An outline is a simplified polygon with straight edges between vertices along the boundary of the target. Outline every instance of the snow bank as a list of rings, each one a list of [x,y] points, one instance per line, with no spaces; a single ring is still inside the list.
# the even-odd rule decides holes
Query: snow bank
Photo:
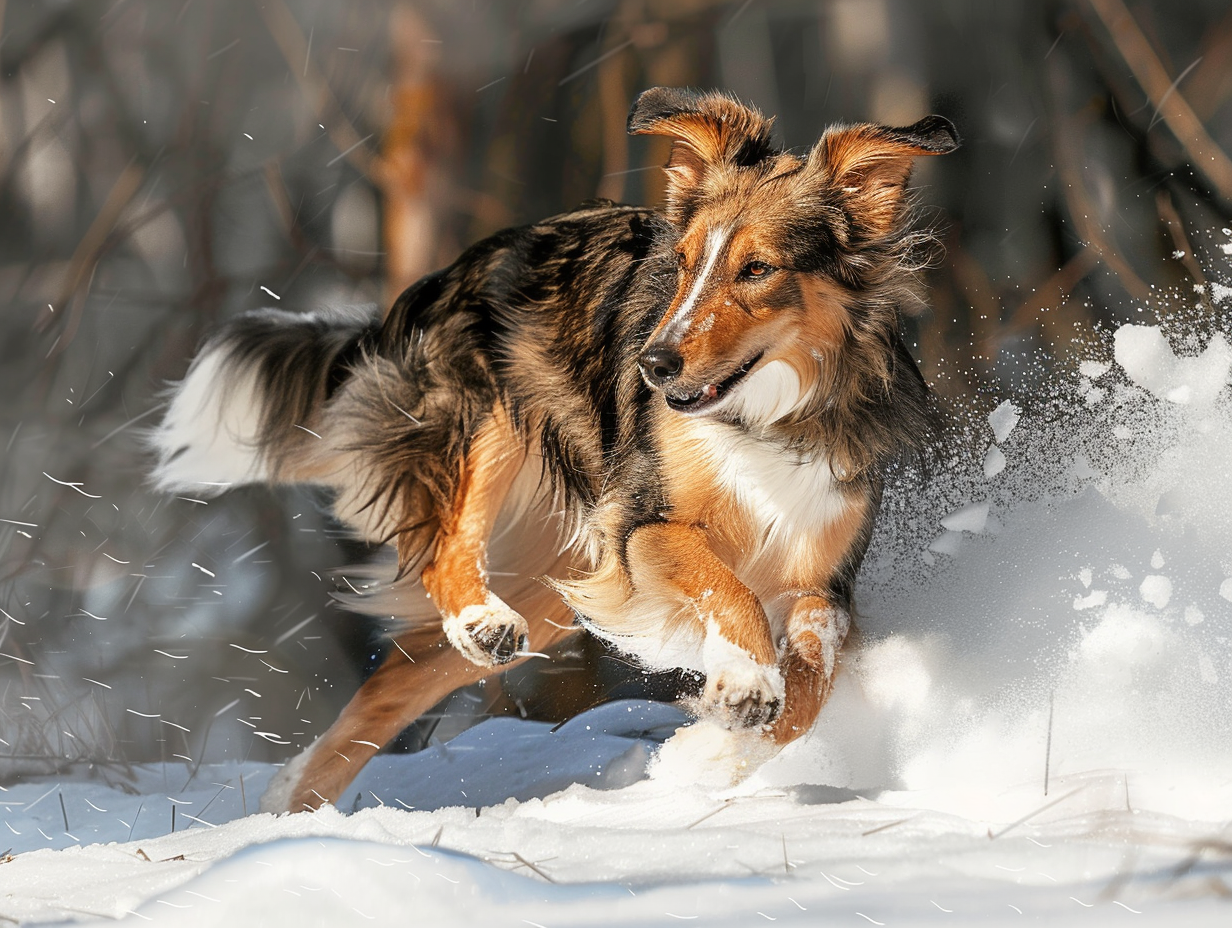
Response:
[[[0,865],[0,918],[26,923],[92,917],[181,928],[217,924],[327,926],[368,924],[453,926],[674,925],[684,920],[715,926],[745,926],[771,920],[788,924],[1019,924],[1024,917],[1054,925],[1120,925],[1138,915],[1184,917],[1186,925],[1224,925],[1228,910],[1204,888],[1220,870],[1209,827],[1164,816],[1107,811],[1108,794],[1092,789],[1065,795],[1029,820],[996,827],[939,812],[900,808],[835,788],[799,786],[726,796],[701,786],[642,780],[605,792],[578,783],[552,792],[550,769],[614,769],[652,733],[680,722],[660,706],[622,702],[584,715],[558,731],[539,723],[486,724],[458,738],[453,757],[439,749],[387,758],[383,769],[357,785],[369,806],[347,814],[332,807],[297,815],[243,814],[242,788],[257,792],[272,770],[256,764],[203,767],[185,785],[182,767],[143,768],[123,789],[92,783],[23,785],[8,791],[10,832],[28,848],[38,847],[40,828],[51,834],[61,813],[117,842],[56,850],[25,850]],[[491,803],[406,811],[396,797],[417,795],[423,780],[467,786]],[[525,788],[535,766],[544,772],[539,797],[499,800],[507,771]],[[164,826],[172,802],[181,810],[174,832]],[[370,790],[384,777],[391,792]]]

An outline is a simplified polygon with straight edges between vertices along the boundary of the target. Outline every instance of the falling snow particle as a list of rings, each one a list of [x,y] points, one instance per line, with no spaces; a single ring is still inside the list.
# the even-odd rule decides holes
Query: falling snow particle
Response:
[[[1020,409],[1012,402],[1006,399],[988,417],[989,423],[993,430],[997,443],[1004,443],[1020,420]]]
[[[92,499],[100,499],[101,496],[88,493],[82,489],[82,482],[77,482],[63,481],[51,476],[44,471],[42,475],[59,485],[68,487],[74,490],[82,496]]]
[[[1107,601],[1107,591],[1101,590],[1095,590],[1085,596],[1076,597],[1073,602],[1073,609],[1080,611],[1100,607],[1105,605]]]
[[[1161,575],[1148,575],[1143,580],[1139,589],[1142,599],[1151,605],[1161,609],[1166,607],[1172,595],[1172,582],[1168,577]]]
[[[942,518],[941,525],[949,531],[979,533],[983,532],[987,522],[990,504],[986,501],[966,505]]]
[[[991,478],[999,474],[1005,469],[1007,462],[1005,455],[997,445],[993,444],[989,448],[985,456],[983,463],[983,471],[986,478]]]
[[[1079,364],[1079,370],[1082,375],[1093,380],[1097,379],[1107,372],[1111,367],[1110,363],[1102,361],[1084,360]]]

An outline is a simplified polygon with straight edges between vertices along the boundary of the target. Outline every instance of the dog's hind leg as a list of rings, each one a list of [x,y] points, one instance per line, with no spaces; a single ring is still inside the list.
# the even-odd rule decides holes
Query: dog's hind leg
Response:
[[[399,636],[380,668],[364,683],[333,725],[316,741],[286,765],[271,782],[261,800],[261,811],[271,812],[312,810],[328,802],[336,802],[365,764],[390,740],[452,691],[509,669],[476,666],[442,638],[424,647],[425,629],[419,628]],[[530,638],[536,650],[544,650],[576,630],[548,621],[537,622]],[[562,608],[557,617],[565,618]]]
[[[528,634],[527,621],[489,590],[487,571],[487,545],[503,503],[526,458],[525,448],[501,406],[496,406],[491,419],[475,435],[463,461],[463,470],[451,511],[442,521],[432,561],[422,571],[421,581],[442,617],[444,632],[454,647],[473,663],[486,668],[510,662],[520,650],[524,652]]]

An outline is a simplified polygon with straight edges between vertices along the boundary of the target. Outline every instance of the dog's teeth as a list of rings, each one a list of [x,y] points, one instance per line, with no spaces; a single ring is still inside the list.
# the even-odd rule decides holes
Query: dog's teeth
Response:
[[[707,384],[702,391],[702,395],[708,398],[714,398],[718,392],[718,388],[716,384]]]

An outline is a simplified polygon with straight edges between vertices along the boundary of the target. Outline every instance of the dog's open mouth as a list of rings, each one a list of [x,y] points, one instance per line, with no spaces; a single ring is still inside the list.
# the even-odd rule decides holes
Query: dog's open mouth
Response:
[[[720,382],[707,384],[695,393],[683,396],[664,391],[664,396],[669,407],[677,411],[688,413],[700,412],[716,404],[735,386],[743,379],[762,357],[760,352],[745,362],[726,378]]]

